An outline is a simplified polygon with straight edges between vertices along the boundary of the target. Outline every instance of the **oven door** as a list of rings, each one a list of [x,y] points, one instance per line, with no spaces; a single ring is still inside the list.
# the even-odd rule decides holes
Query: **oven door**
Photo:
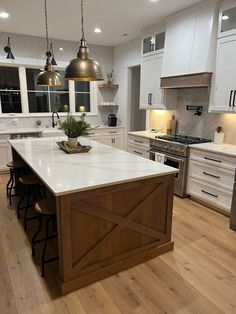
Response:
[[[182,197],[186,196],[185,192],[186,180],[187,159],[186,157],[181,157],[164,153],[165,157],[165,159],[164,164],[171,167],[175,168],[179,170],[179,172],[175,174],[175,194]],[[159,151],[150,151],[150,159],[154,161],[155,161],[155,152],[163,154],[163,152]]]

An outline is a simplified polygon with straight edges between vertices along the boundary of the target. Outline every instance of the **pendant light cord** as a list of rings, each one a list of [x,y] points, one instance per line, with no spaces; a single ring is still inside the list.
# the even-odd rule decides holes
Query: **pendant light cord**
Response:
[[[86,39],[84,37],[84,13],[83,2],[85,1],[81,0],[81,26],[82,40]]]
[[[47,8],[47,0],[45,0],[44,2],[45,6],[44,4],[45,14],[45,19],[46,35],[47,51],[49,51],[49,45],[48,30],[48,23]]]

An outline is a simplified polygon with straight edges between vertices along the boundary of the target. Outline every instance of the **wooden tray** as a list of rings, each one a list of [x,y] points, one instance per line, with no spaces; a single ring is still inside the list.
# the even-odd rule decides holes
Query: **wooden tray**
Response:
[[[85,146],[79,145],[75,148],[70,147],[66,141],[62,141],[60,142],[56,142],[60,149],[69,154],[84,153],[89,152],[92,147],[93,146]]]

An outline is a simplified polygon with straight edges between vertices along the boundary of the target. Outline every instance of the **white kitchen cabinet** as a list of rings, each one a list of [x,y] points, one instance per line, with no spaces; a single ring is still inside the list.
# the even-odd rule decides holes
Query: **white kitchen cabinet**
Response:
[[[123,149],[123,143],[124,131],[122,127],[115,127],[113,128],[103,128],[95,129],[90,131],[88,136],[90,139],[116,148]]]
[[[122,149],[123,147],[123,136],[121,135],[113,135],[109,136],[104,136],[103,139],[103,144],[111,146],[117,148]]]
[[[160,79],[162,75],[163,61],[163,54],[157,54],[152,56],[148,57],[142,59],[141,66],[141,70],[140,93],[140,109],[174,109],[176,106],[176,98],[172,97],[173,93],[176,95],[176,91],[170,91],[164,90],[160,88]]]
[[[197,9],[186,10],[185,12],[175,15],[168,19],[167,24],[163,69],[163,77],[182,75],[204,72],[213,72],[214,50],[214,43],[216,43],[217,26],[216,22],[217,18],[215,6],[213,4],[205,6],[202,5]]]
[[[234,178],[235,174],[236,162],[236,158],[230,157],[220,154],[210,152],[202,150],[197,150],[191,147],[190,152],[190,157],[188,179],[187,193],[192,196],[227,213],[230,213],[233,192]]]
[[[220,9],[219,20],[219,24],[218,37],[220,38],[233,35],[236,35],[236,5],[235,0],[229,0],[227,1],[223,1],[221,4]]]
[[[9,143],[7,142],[8,138],[7,136],[5,137],[1,136],[0,139],[0,172],[4,172],[8,170],[9,170],[7,166],[6,168],[6,164],[12,160],[12,156],[11,147]]]
[[[132,135],[128,135],[128,152],[129,152],[135,155],[149,159],[150,155],[149,150],[150,152],[150,141],[148,138],[144,138],[137,136]]]
[[[214,112],[228,112],[232,113],[236,112],[236,62],[233,62],[232,56],[236,56],[236,36],[229,36],[218,40],[217,51],[217,56],[216,69],[215,80],[213,85],[212,96],[212,100],[210,106],[209,111]]]

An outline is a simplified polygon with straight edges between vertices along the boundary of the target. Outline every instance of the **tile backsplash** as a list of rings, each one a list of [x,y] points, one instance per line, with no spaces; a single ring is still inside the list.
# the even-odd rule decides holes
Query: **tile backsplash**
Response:
[[[176,110],[163,112],[156,110],[151,111],[150,116],[150,127],[160,127],[164,132],[166,129],[166,121],[171,119],[172,114],[176,116],[177,122],[177,134],[183,134],[190,135],[200,137],[209,138],[213,140],[215,131],[217,126],[221,126],[225,135],[224,143],[236,144],[236,114],[228,114],[210,113],[208,112],[209,98],[209,90],[206,88],[194,88],[192,89],[183,89],[179,90],[178,95],[178,105]],[[203,106],[203,111],[201,116],[194,115],[194,111],[186,111],[186,105]]]

